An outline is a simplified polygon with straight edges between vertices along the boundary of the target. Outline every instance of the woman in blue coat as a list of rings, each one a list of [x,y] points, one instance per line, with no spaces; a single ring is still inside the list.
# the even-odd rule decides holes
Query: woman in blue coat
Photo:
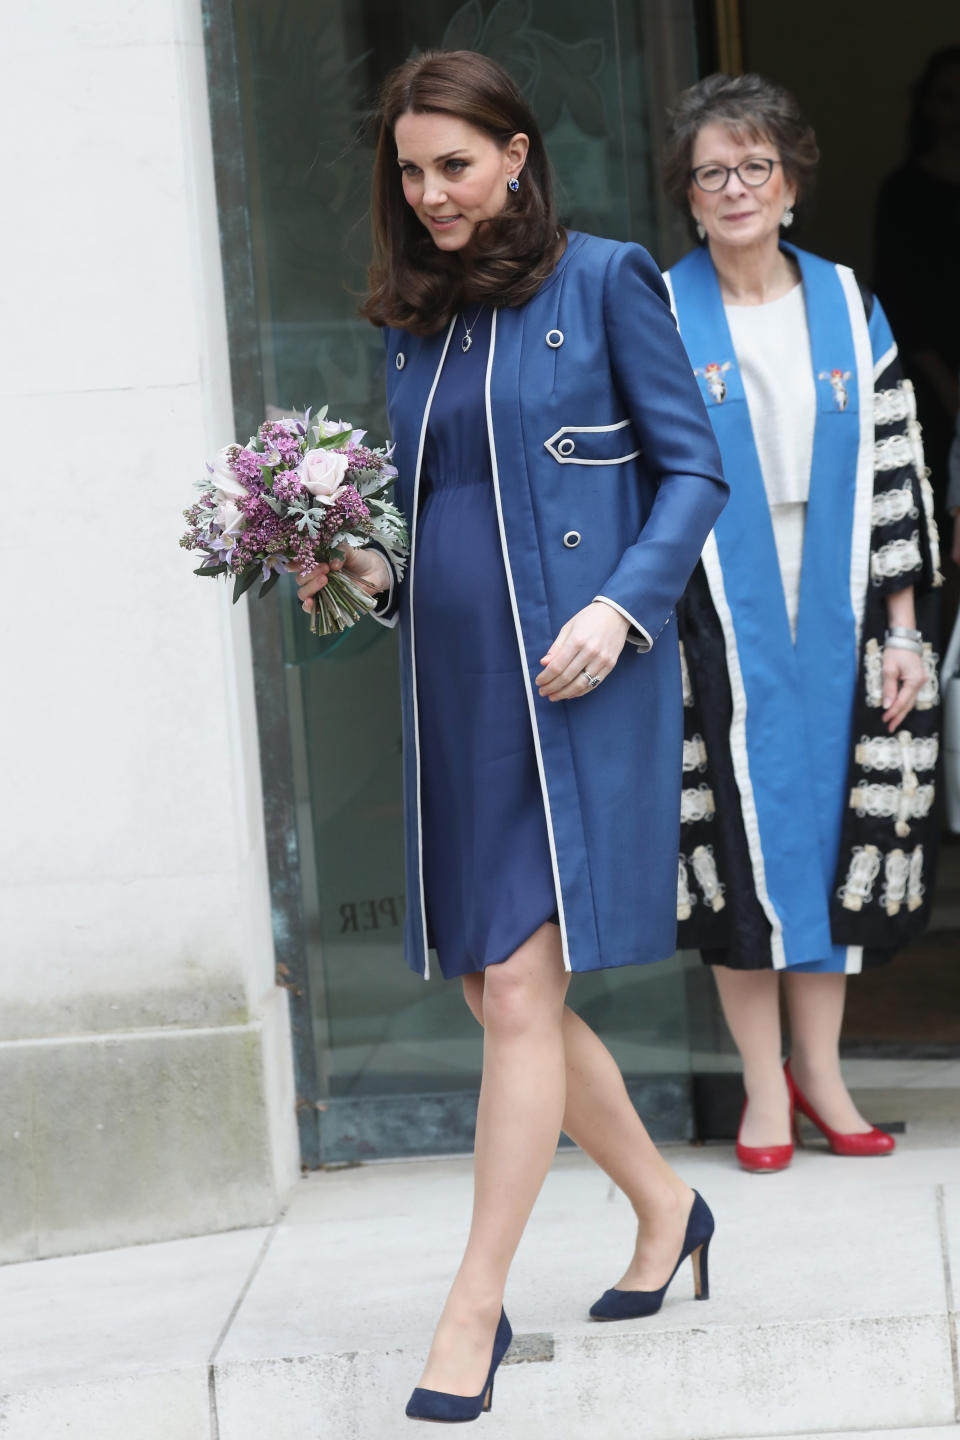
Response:
[[[507,73],[480,54],[443,51],[414,58],[391,75],[383,93],[373,199],[374,257],[366,316],[386,330],[389,419],[400,477],[396,491],[412,534],[409,569],[399,585],[381,554],[354,551],[347,563],[381,597],[381,620],[400,626],[408,913],[404,947],[409,965],[426,977],[432,948],[444,975],[462,977],[466,1000],[486,1030],[475,1148],[475,1205],[469,1240],[408,1415],[453,1421],[473,1418],[489,1403],[494,1371],[510,1340],[502,1299],[509,1266],[563,1127],[629,1195],[640,1222],[636,1251],[621,1281],[593,1307],[598,1319],[653,1313],[679,1263],[690,1253],[705,1295],[705,1252],[714,1224],[706,1206],[661,1159],[633,1108],[613,1057],[564,1002],[571,972],[655,961],[674,953],[683,697],[673,609],[727,494],[716,445],[656,268],[642,248],[565,232],[556,223],[547,159],[535,119]],[[322,566],[301,588],[305,609],[326,578]]]

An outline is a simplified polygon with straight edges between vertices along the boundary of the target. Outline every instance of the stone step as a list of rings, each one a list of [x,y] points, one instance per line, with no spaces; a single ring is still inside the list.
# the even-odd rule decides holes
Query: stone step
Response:
[[[506,1299],[517,1341],[498,1378],[493,1413],[483,1419],[484,1435],[522,1440],[767,1440],[788,1436],[957,1436],[959,1388],[951,1275],[960,1274],[960,1150],[903,1146],[890,1158],[854,1162],[807,1149],[783,1175],[749,1177],[735,1168],[729,1148],[675,1149],[670,1157],[715,1209],[717,1233],[711,1255],[711,1300],[694,1302],[690,1266],[680,1272],[659,1315],[645,1321],[599,1326],[585,1316],[591,1301],[620,1271],[634,1239],[632,1218],[624,1199],[579,1153],[559,1155],[518,1254]],[[272,1228],[0,1268],[1,1440],[376,1440],[415,1434],[403,1413],[468,1224],[472,1182],[468,1159],[358,1167],[312,1175],[301,1183],[283,1220]]]

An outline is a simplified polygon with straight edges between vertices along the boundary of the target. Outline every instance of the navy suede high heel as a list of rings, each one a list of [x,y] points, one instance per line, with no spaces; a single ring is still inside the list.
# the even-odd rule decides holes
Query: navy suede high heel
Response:
[[[671,1275],[663,1287],[655,1291],[626,1291],[609,1288],[591,1308],[590,1315],[594,1319],[608,1321],[645,1317],[655,1314],[661,1307],[667,1290],[684,1260],[689,1256],[693,1264],[695,1299],[703,1300],[709,1299],[708,1249],[715,1229],[714,1218],[709,1208],[698,1192],[694,1192],[694,1202],[689,1216],[680,1257]]]
[[[417,1387],[413,1392],[405,1410],[407,1417],[443,1423],[463,1423],[475,1420],[483,1412],[491,1410],[495,1373],[510,1345],[512,1338],[512,1330],[506,1315],[502,1309],[495,1337],[490,1368],[484,1387],[476,1397],[465,1397]]]

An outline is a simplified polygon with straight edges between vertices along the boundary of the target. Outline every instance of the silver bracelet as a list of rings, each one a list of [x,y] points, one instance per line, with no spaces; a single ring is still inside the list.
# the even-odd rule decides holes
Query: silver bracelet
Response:
[[[924,652],[923,644],[919,641],[902,635],[895,635],[888,631],[884,638],[884,648],[896,648],[903,649],[922,656]]]
[[[896,637],[910,639],[918,642],[922,642],[922,631],[900,626],[890,626],[888,625],[886,629],[886,635]]]

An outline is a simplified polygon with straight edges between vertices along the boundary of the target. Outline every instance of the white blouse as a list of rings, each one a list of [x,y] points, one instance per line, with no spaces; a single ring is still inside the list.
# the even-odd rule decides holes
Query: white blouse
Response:
[[[795,640],[806,509],[809,492],[817,402],[803,289],[801,283],[776,300],[756,306],[724,306],[741,376],[773,524],[788,617]]]

